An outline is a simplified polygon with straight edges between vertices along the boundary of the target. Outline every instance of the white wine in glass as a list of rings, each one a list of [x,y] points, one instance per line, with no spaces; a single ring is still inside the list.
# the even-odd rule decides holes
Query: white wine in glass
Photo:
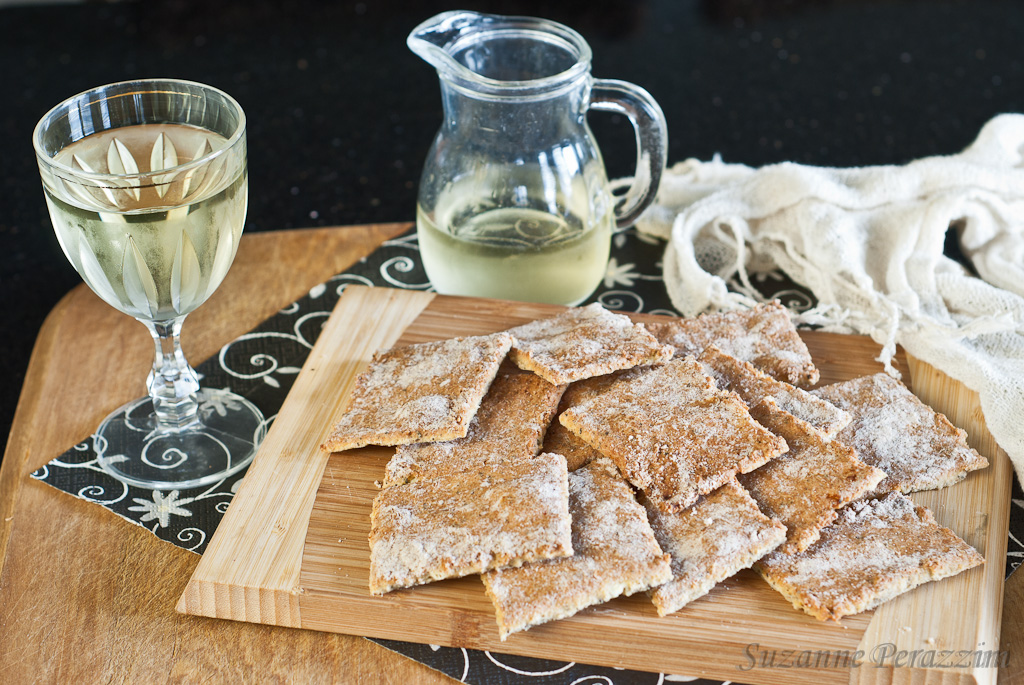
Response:
[[[94,292],[112,306],[145,323],[154,340],[157,354],[148,380],[149,396],[123,406],[105,419],[92,438],[100,467],[121,481],[143,488],[178,489],[209,484],[240,470],[250,462],[267,427],[261,413],[251,402],[227,389],[203,389],[180,349],[179,335],[184,317],[205,301],[223,280],[235,255],[247,209],[245,114],[232,98],[209,86],[177,80],[149,80],[111,84],[74,96],[47,113],[36,127],[33,139],[52,222],[64,254]]]

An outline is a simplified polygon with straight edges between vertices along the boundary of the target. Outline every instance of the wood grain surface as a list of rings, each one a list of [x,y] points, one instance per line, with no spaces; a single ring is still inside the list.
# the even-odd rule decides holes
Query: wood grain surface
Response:
[[[448,683],[448,677],[360,638],[200,618],[179,614],[173,609],[200,557],[171,545],[95,505],[70,497],[30,478],[29,474],[86,435],[108,411],[145,392],[144,379],[151,363],[152,345],[143,326],[105,304],[81,285],[59,303],[40,330],[0,473],[0,683],[188,682],[407,683]],[[244,235],[233,267],[213,298],[190,316],[184,328],[184,349],[196,363],[381,244],[409,227],[403,224]]]
[[[254,483],[274,483],[274,488],[252,487],[238,493],[178,606],[181,611],[238,620],[282,624],[278,606],[292,601],[285,625],[613,666],[764,683],[899,682],[906,677],[921,683],[994,682],[995,669],[927,670],[824,665],[790,670],[751,667],[749,645],[758,644],[757,654],[797,649],[836,653],[863,650],[868,660],[886,654],[878,649],[966,649],[997,643],[1002,589],[1001,564],[1005,552],[1010,466],[978,419],[977,397],[925,364],[902,365],[902,372],[933,406],[970,425],[976,445],[995,465],[942,492],[913,495],[933,507],[940,521],[958,531],[994,563],[904,595],[875,612],[824,624],[798,611],[752,573],[742,573],[677,614],[659,619],[646,595],[619,599],[499,642],[492,608],[475,576],[390,593],[382,598],[371,597],[367,591],[369,511],[393,448],[368,448],[322,457],[314,450],[346,402],[336,397],[323,397],[326,388],[343,394],[366,364],[381,339],[403,344],[493,332],[561,311],[549,306],[428,295],[416,292],[350,287],[340,300],[284,407],[248,472]],[[826,383],[878,372],[878,346],[867,338],[807,331],[804,336]],[[303,521],[283,521],[277,516],[279,494],[290,490],[293,502],[302,502]],[[267,557],[268,545],[282,550],[283,557]],[[325,474],[322,480],[311,481],[309,473]],[[293,451],[306,457],[296,462]]]
[[[877,669],[859,669],[851,674],[851,683],[891,682],[906,685],[913,683],[940,683],[947,685],[993,682],[994,670],[986,668],[962,669],[937,668],[925,669],[896,665],[896,653],[910,654],[914,650],[969,650],[996,651],[1003,590],[1004,559],[1006,552],[1012,469],[1009,459],[998,447],[984,423],[977,394],[922,361],[910,359],[910,380],[915,393],[926,403],[943,412],[953,423],[967,430],[970,445],[990,459],[990,467],[957,486],[912,494],[913,499],[933,512],[939,523],[952,529],[986,556],[986,566],[937,583],[928,583],[914,591],[914,601],[888,603],[879,608],[859,647],[867,653],[874,649],[891,650],[887,665]],[[962,620],[966,612],[974,616],[972,621]]]
[[[177,608],[184,613],[302,628],[299,609],[300,572],[310,514],[329,454],[319,449],[328,428],[342,411],[361,367],[336,354],[336,347],[341,343],[355,358],[368,360],[376,350],[390,348],[433,298],[431,293],[350,287],[328,320],[284,404],[271,429],[260,448],[263,467],[249,469],[235,498],[244,504],[230,507],[219,527],[228,532],[212,539]]]
[[[200,558],[165,542],[94,505],[73,498],[31,479],[28,474],[80,439],[111,409],[144,392],[143,379],[150,365],[151,344],[143,328],[80,285],[53,310],[39,334],[0,473],[0,682],[161,682],[448,683],[449,678],[361,638],[181,615],[173,610]],[[397,225],[308,230],[246,235],[227,279],[210,301],[190,316],[184,332],[184,346],[191,360],[199,361],[391,237],[409,226]],[[1001,648],[1009,652],[1009,665],[1000,671],[1000,683],[1024,683],[1024,573],[1014,574],[1005,585]],[[329,461],[324,481],[334,477]]]

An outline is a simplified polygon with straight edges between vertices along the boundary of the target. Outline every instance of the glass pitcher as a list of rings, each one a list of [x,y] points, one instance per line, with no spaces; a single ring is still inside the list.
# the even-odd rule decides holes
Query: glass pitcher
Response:
[[[605,274],[613,229],[630,226],[654,198],[665,162],[667,146],[666,122],[659,106],[645,90],[626,82],[593,78],[590,74],[591,49],[576,31],[549,20],[454,11],[437,15],[417,27],[407,39],[411,50],[438,69],[445,117],[425,163],[418,192],[417,229],[423,264],[437,292],[559,304],[579,304],[592,293]],[[624,197],[613,197],[598,147],[585,119],[589,109],[617,112],[627,116],[637,132],[637,171]]]

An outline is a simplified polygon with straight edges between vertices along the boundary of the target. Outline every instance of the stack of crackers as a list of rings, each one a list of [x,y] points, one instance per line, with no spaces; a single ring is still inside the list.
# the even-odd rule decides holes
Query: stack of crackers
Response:
[[[322,447],[335,452],[373,444],[397,446],[370,514],[370,592],[378,594],[448,578],[479,574],[495,607],[500,638],[622,595],[648,591],[660,616],[678,611],[739,570],[751,567],[797,607],[822,620],[861,612],[929,580],[945,578],[984,562],[980,554],[902,493],[951,485],[988,462],[966,444],[966,434],[922,403],[901,383],[882,373],[812,390],[820,375],[784,308],[775,302],[749,310],[643,325],[594,304],[498,333],[408,346],[377,353],[357,381],[348,408]]]

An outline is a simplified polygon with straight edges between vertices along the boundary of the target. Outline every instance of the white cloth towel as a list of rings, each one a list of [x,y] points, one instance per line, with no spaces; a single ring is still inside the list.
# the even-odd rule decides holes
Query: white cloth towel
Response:
[[[778,268],[814,292],[820,304],[800,319],[829,329],[866,334],[884,346],[880,361],[888,366],[897,344],[978,392],[988,428],[1012,460],[1018,477],[1024,482],[1024,115],[1005,114],[986,123],[974,143],[960,154],[920,159],[906,165],[839,169],[783,163],[755,169],[741,165],[687,160],[666,171],[655,204],[638,220],[637,230],[669,240],[663,264],[666,286],[675,307],[685,315],[751,306],[757,298],[748,274]],[[980,278],[943,254],[946,233],[958,231],[961,246]],[[727,290],[728,279],[740,293]]]

